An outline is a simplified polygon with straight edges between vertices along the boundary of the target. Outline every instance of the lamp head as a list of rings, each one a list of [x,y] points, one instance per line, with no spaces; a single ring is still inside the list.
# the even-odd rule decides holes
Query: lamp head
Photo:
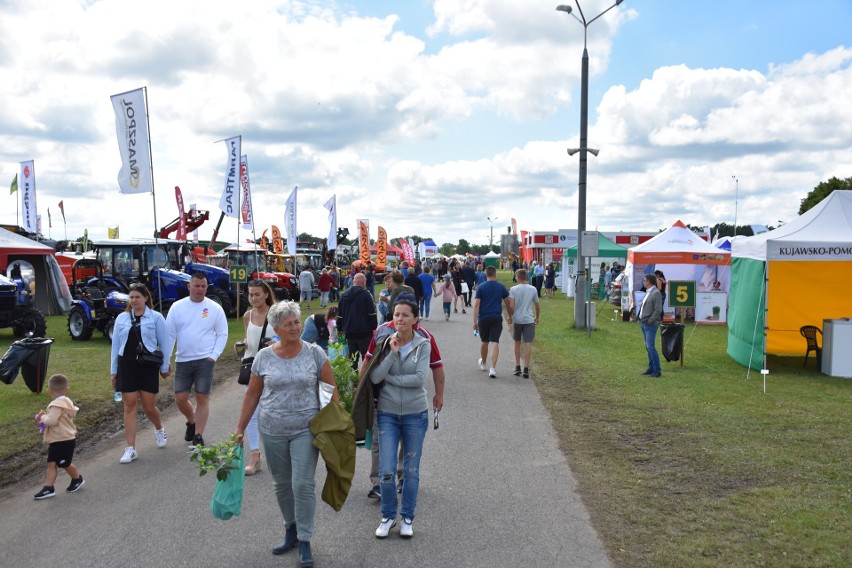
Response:
[[[561,11],[565,12],[569,14],[572,12],[572,7],[568,5],[558,5],[556,8],[557,11]]]

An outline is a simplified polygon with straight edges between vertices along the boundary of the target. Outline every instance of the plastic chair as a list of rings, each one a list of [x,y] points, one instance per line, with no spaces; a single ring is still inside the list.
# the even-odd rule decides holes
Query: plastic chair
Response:
[[[808,356],[811,351],[815,351],[817,360],[818,370],[821,366],[821,352],[822,350],[817,339],[817,333],[822,337],[822,333],[821,329],[815,326],[801,326],[800,331],[801,335],[807,340],[807,349],[804,361],[804,365],[806,368]]]

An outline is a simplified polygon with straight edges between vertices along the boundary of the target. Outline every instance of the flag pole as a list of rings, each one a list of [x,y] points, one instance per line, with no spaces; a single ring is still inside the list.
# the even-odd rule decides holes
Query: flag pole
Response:
[[[150,121],[148,109],[147,91],[147,87],[143,87],[145,106],[146,121],[148,133],[149,159],[149,165],[151,176],[151,191],[153,211],[153,216],[155,228],[154,234],[155,242],[158,242],[158,228],[156,206],[155,186],[153,168],[153,157],[151,141],[151,136]],[[162,287],[161,278],[157,278],[157,291],[158,309],[162,314]]]

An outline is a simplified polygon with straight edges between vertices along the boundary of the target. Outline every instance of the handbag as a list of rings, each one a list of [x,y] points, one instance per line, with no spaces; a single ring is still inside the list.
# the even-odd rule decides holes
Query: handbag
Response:
[[[136,333],[138,341],[136,351],[136,360],[137,364],[161,367],[164,360],[164,355],[160,349],[156,349],[153,351],[149,351],[142,340],[140,327],[141,323],[137,325],[137,319],[131,314],[132,323]]]
[[[251,368],[255,357],[250,357],[242,358],[238,380],[238,384],[245,385],[249,384],[251,372]],[[268,320],[264,322],[258,346],[258,352],[263,346],[265,333],[268,325]]]

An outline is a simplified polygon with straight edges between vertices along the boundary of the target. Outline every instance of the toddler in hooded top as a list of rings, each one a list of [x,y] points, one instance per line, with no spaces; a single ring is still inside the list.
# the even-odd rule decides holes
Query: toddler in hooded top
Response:
[[[38,412],[35,416],[34,420],[37,424],[42,423],[44,427],[43,438],[48,447],[48,466],[43,488],[34,496],[34,500],[42,500],[55,496],[54,483],[57,477],[58,468],[64,468],[71,478],[71,482],[66,491],[72,493],[80,489],[85,483],[82,476],[72,462],[76,439],[76,427],[73,420],[79,410],[66,395],[68,388],[68,380],[66,376],[57,374],[50,377],[48,381],[48,391],[53,399],[46,409]]]

